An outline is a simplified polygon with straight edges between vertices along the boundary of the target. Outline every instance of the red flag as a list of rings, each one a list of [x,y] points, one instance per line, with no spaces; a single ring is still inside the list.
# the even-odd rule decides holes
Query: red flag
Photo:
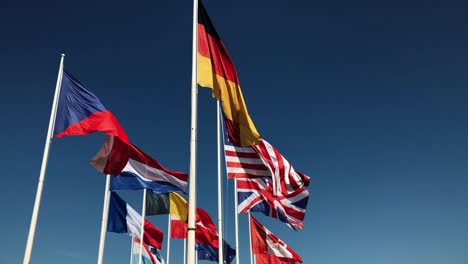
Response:
[[[162,244],[163,240],[163,232],[159,229],[155,227],[152,223],[146,220],[144,222],[144,233],[143,240],[145,243],[150,245],[158,249],[161,249]]]
[[[215,224],[207,212],[200,208],[196,208],[196,243],[207,244],[218,248],[218,236]],[[187,223],[175,217],[171,216],[171,238],[187,238]]]
[[[252,251],[256,258],[256,264],[296,264],[303,263],[302,258],[282,241],[257,221],[254,217],[250,216],[251,234],[252,247]]]
[[[172,215],[171,217],[170,227],[171,231],[171,238],[178,239],[182,239],[187,238],[187,223],[182,221],[182,220],[174,218]]]

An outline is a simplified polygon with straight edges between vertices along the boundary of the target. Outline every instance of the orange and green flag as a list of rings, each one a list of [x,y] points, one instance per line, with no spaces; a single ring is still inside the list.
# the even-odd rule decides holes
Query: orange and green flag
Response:
[[[240,86],[238,77],[233,63],[224,45],[214,27],[201,1],[199,1],[198,16],[198,54],[197,58],[198,62],[198,84],[204,87],[211,88],[213,97],[221,101],[226,128],[230,139],[236,146],[250,146],[258,143],[260,136],[256,129],[254,124],[249,115],[247,109]]]

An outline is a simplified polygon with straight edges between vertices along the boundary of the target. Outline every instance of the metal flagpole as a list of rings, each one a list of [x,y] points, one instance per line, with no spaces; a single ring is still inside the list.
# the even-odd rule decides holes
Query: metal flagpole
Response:
[[[101,227],[100,240],[98,256],[98,260],[97,262],[98,264],[102,264],[103,262],[103,257],[105,241],[107,229],[108,215],[109,210],[110,194],[110,174],[107,174],[106,178],[106,182],[104,196],[103,211]]]
[[[248,212],[249,230],[249,235],[250,251],[250,263],[252,264],[254,263],[254,259],[252,258],[254,258],[252,246],[251,228],[251,218],[250,211]]]
[[[133,251],[134,241],[134,237],[132,236],[131,250],[130,255],[130,264],[133,264]]]
[[[184,251],[183,264],[186,264],[186,255],[187,249],[186,251],[187,243],[187,239],[182,240],[184,241]]]
[[[240,255],[239,240],[239,236],[238,217],[238,205],[237,186],[237,179],[234,179],[234,190],[235,216],[235,234],[236,252],[236,264],[239,264],[240,262]]]
[[[223,234],[222,229],[223,231],[222,210],[222,190],[221,155],[221,127],[220,106],[220,102],[221,101],[217,100],[217,111],[216,109],[217,115],[217,152],[218,186],[218,241],[218,263],[224,264],[223,257],[224,259],[223,250]]]
[[[198,0],[193,0],[193,28],[192,51],[192,69],[191,92],[191,128],[190,151],[190,168],[189,191],[188,229],[187,232],[187,258],[188,264],[194,264],[195,252],[195,226],[196,204],[196,167],[197,158],[196,160],[197,148],[197,97],[198,90],[197,81],[197,71],[198,23]]]
[[[31,256],[38,216],[42,193],[49,152],[49,150],[53,133],[57,108],[61,85],[63,73],[64,57],[66,56],[62,53],[60,63],[54,96],[50,117],[47,135],[44,149],[43,156],[38,184],[35,201],[32,214],[29,232],[24,256],[23,264],[29,264]]]
[[[171,232],[171,216],[172,215],[168,214],[168,223],[167,240],[167,245],[166,264],[169,264],[170,256],[170,248]]]
[[[143,194],[142,212],[141,229],[140,236],[140,240],[139,259],[139,264],[142,264],[143,242],[144,244],[144,227],[146,211],[146,199],[147,189],[144,189]]]

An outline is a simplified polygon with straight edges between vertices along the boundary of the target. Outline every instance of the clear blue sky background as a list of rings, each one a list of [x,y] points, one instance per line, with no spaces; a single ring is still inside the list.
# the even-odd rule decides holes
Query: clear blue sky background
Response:
[[[363,0],[267,1],[222,1],[206,0],[205,5],[236,65],[249,111],[260,133],[289,159],[296,169],[311,176],[309,205],[303,230],[296,233],[280,222],[258,215],[259,220],[301,255],[305,263],[326,264],[459,264],[468,263],[468,162],[468,39],[467,2],[454,0],[368,1]],[[0,199],[2,233],[0,263],[21,263],[24,254],[56,79],[60,53],[66,53],[65,67],[87,85],[116,116],[134,143],[169,168],[188,172],[189,164],[192,1],[53,1],[4,1],[0,10],[0,97],[2,189]],[[53,140],[31,263],[51,263],[86,264],[95,263],[97,257],[105,178],[88,165],[88,161],[102,145],[103,134]],[[207,89],[199,89],[199,135],[198,204],[216,218],[216,121],[215,102]],[[128,263],[130,250],[130,237],[108,233],[104,263]],[[229,242],[234,245],[232,182],[226,182],[226,235]],[[241,215],[241,263],[248,263],[247,216]],[[141,210],[141,191],[121,193],[135,209]],[[171,263],[181,263],[182,243],[176,240],[172,244]],[[149,217],[156,225],[166,231],[167,217]]]

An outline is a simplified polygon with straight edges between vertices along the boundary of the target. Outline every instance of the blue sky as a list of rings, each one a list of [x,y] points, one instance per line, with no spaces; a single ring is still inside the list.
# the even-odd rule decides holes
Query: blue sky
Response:
[[[364,1],[325,0],[311,1],[207,1],[205,5],[237,68],[249,112],[261,135],[280,150],[296,169],[311,176],[309,204],[303,231],[295,232],[280,222],[261,216],[257,218],[303,257],[304,263],[337,264],[387,264],[441,263],[460,264],[468,262],[468,167],[468,91],[468,38],[467,3],[460,1]],[[0,117],[2,121],[0,163],[3,169],[3,189],[0,195],[4,239],[0,243],[0,263],[20,263],[23,258],[37,184],[60,55],[66,52],[65,67],[87,85],[116,116],[134,143],[170,169],[189,172],[191,46],[192,1],[46,1],[4,2],[0,11],[0,88]],[[94,263],[97,258],[105,178],[87,163],[104,142],[102,133],[83,137],[71,137],[53,140],[31,263]],[[216,105],[208,89],[199,89],[198,204],[216,218]],[[104,263],[128,263],[130,250],[130,237],[108,233]],[[232,181],[224,184],[226,201],[225,228],[228,241],[234,245]],[[241,263],[248,263],[247,217],[241,214]],[[122,192],[122,196],[137,210],[141,209],[141,192]],[[171,263],[181,263],[182,242],[172,241]],[[167,217],[149,217],[156,226],[166,231]]]

